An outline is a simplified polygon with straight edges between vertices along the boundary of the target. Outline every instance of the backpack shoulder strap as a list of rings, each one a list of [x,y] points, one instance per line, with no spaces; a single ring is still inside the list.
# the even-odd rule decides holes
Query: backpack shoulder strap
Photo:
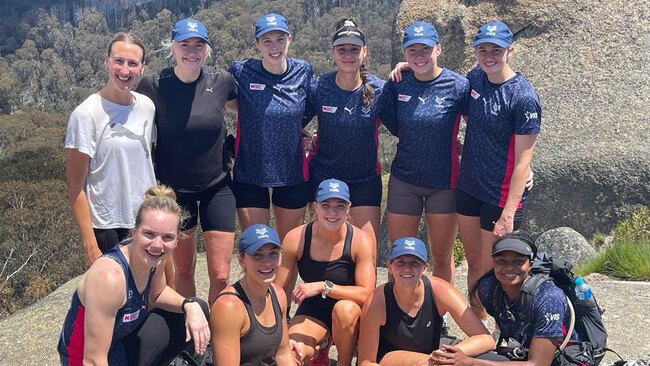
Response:
[[[521,297],[520,299],[521,303],[519,309],[517,318],[523,319],[527,327],[531,325],[533,321],[532,316],[532,312],[530,309],[532,302],[533,296],[535,292],[540,285],[546,281],[551,279],[548,274],[539,273],[533,275],[527,280],[525,282],[522,288]]]

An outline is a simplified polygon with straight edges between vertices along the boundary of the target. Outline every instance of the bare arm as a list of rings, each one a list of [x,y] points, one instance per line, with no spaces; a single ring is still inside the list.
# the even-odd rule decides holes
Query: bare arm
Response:
[[[480,320],[472,310],[470,306],[460,292],[447,282],[436,277],[429,276],[436,300],[436,305],[440,314],[449,313],[460,327],[469,337],[460,342],[456,347],[469,356],[475,356],[495,349],[495,343],[492,337]]]
[[[126,281],[123,270],[114,260],[103,258],[97,261],[80,282],[78,289],[79,298],[85,308],[84,323],[84,350],[83,361],[84,365],[108,365],[108,354],[113,335],[116,314],[126,301]]]
[[[282,330],[282,337],[280,345],[275,355],[275,359],[278,366],[295,366],[299,363],[294,356],[289,341],[288,329],[286,316],[287,312],[287,304],[286,295],[281,287],[275,284],[272,284],[278,297],[282,314],[281,326]]]
[[[215,365],[222,366],[236,366],[240,364],[240,339],[242,331],[247,321],[248,317],[247,313],[243,304],[239,298],[233,295],[223,295],[216,299],[211,308],[210,325],[212,332],[211,344],[213,349],[213,354]]]
[[[528,360],[524,361],[495,361],[483,360],[467,357],[458,347],[443,345],[443,351],[438,350],[433,352],[432,357],[433,363],[437,365],[466,366],[551,366],[556,349],[554,344],[556,340],[545,338],[533,337],[531,343],[529,353]]]
[[[86,181],[88,173],[90,160],[90,156],[75,149],[65,148],[66,170],[66,178],[68,194],[68,199],[70,204],[73,217],[80,234],[85,256],[85,264],[88,269],[101,254],[93,230],[88,199],[85,190]]]
[[[385,323],[385,299],[383,295],[384,286],[380,286],[373,291],[368,297],[365,302],[362,311],[360,326],[358,348],[358,360],[360,366],[371,366],[378,365],[377,355],[379,344],[380,330],[380,326]]]
[[[233,99],[231,100],[226,101],[225,106],[226,110],[232,113],[238,114],[238,99]]]
[[[504,208],[500,217],[496,223],[493,232],[494,236],[500,236],[513,231],[514,217],[518,205],[522,198],[526,182],[530,172],[530,166],[536,141],[537,134],[531,135],[515,135],[515,164],[509,187],[508,196]]]
[[[285,237],[282,244],[283,247],[281,265],[279,266],[277,275],[274,283],[283,288],[283,290],[286,294],[287,304],[290,304],[291,298],[290,298],[293,288],[289,288],[296,269],[297,253],[304,230],[305,224],[291,230]]]

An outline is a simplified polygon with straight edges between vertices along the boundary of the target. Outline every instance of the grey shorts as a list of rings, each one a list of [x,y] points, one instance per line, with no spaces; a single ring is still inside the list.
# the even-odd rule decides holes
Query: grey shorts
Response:
[[[415,216],[420,216],[424,207],[426,213],[431,214],[447,214],[456,212],[456,189],[444,190],[439,190],[420,187],[407,183],[396,178],[391,175],[388,184],[387,210],[392,213]]]

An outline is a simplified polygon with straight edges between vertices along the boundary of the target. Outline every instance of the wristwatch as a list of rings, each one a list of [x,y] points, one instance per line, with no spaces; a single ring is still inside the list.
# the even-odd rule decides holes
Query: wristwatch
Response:
[[[334,285],[330,280],[325,280],[327,281],[324,281],[323,291],[322,291],[321,295],[323,299],[327,298],[327,296],[331,291],[333,289]]]

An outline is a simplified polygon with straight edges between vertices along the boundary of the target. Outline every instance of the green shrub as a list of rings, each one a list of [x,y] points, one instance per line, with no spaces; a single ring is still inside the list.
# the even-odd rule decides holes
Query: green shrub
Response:
[[[650,277],[650,210],[646,207],[642,207],[627,219],[620,222],[612,232],[614,239],[612,246],[606,249],[595,258],[582,265],[576,267],[575,273],[582,276],[596,272],[623,279],[649,281]],[[597,234],[593,237],[597,240]]]

